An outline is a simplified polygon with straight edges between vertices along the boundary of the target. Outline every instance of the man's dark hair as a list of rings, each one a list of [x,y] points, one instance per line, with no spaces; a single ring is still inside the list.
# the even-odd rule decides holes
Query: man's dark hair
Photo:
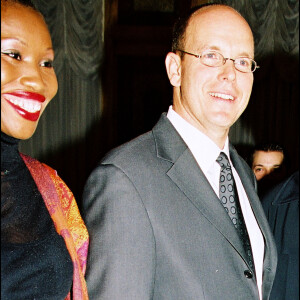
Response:
[[[284,154],[284,150],[282,146],[280,144],[272,142],[269,142],[265,143],[261,143],[255,146],[254,149],[253,154],[256,151],[263,151],[267,152],[272,151],[276,151],[280,152]]]
[[[182,49],[185,36],[186,29],[188,25],[190,19],[193,14],[197,11],[203,8],[203,7],[217,5],[222,5],[219,3],[206,3],[192,8],[185,14],[179,17],[175,22],[173,26],[172,37],[172,52],[176,52],[177,49],[184,50],[186,49]]]
[[[283,146],[276,142],[261,142],[263,143],[259,143],[252,148],[251,154],[248,160],[249,160],[249,164],[252,168],[254,153],[257,151],[261,151],[268,152],[273,151],[280,152],[283,154],[283,158],[282,165],[283,163],[287,164],[288,162],[287,156],[286,154]]]

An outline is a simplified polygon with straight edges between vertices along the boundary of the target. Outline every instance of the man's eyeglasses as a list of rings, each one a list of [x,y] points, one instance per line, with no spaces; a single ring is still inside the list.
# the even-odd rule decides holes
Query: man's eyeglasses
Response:
[[[248,57],[239,57],[235,59],[229,58],[224,58],[224,56],[220,53],[215,51],[209,50],[203,52],[199,55],[188,52],[178,49],[177,51],[183,52],[183,53],[194,56],[199,59],[201,63],[207,66],[212,67],[219,67],[225,64],[227,60],[229,60],[233,61],[234,65],[237,70],[241,72],[246,73],[254,72],[259,67],[256,62],[252,59]]]

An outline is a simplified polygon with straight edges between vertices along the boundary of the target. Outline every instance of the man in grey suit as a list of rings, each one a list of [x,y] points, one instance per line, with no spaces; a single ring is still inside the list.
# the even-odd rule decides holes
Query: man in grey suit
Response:
[[[275,275],[277,255],[272,235],[256,192],[256,181],[253,173],[228,141],[228,131],[246,108],[250,97],[253,81],[253,73],[257,67],[254,59],[254,41],[250,27],[242,16],[229,6],[209,4],[195,10],[178,21],[174,28],[172,51],[166,55],[166,70],[173,89],[173,103],[167,114],[163,114],[153,130],[110,152],[93,171],[86,184],[83,197],[83,215],[90,234],[90,245],[86,276],[90,299],[125,300],[203,300],[237,300],[268,299]],[[241,212],[238,223],[247,225],[242,238],[239,234],[238,224],[229,215],[220,200],[223,187],[229,190],[229,185],[220,183],[222,172],[227,170],[233,187],[236,206],[228,209]],[[229,160],[225,168],[217,162],[220,152]]]

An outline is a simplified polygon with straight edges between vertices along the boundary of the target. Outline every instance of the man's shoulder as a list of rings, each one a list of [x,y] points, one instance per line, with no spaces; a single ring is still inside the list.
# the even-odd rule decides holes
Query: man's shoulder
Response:
[[[298,201],[299,203],[299,171],[297,171],[291,175],[280,183],[278,184],[274,187],[263,197],[262,202],[264,208],[267,209],[270,207],[278,205],[287,204],[294,201]]]
[[[157,156],[157,146],[158,144],[163,147],[172,141],[171,137],[175,135],[171,133],[172,129],[171,123],[167,119],[164,112],[158,121],[153,128],[153,129],[113,149],[107,153],[101,161],[101,164],[105,164],[114,163],[114,164],[127,162],[132,163],[139,161],[149,160],[152,157]]]
[[[109,164],[111,163],[116,164],[127,161],[129,163],[153,154],[155,150],[155,143],[152,131],[149,131],[111,150],[107,153],[101,161],[101,164]]]

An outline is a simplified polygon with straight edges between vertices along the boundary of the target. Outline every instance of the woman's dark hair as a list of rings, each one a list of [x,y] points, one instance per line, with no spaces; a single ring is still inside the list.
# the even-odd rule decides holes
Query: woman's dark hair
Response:
[[[19,4],[24,6],[33,8],[34,10],[38,11],[38,10],[34,3],[30,0],[1,0],[1,5],[3,2],[3,4],[7,3],[8,4]]]

